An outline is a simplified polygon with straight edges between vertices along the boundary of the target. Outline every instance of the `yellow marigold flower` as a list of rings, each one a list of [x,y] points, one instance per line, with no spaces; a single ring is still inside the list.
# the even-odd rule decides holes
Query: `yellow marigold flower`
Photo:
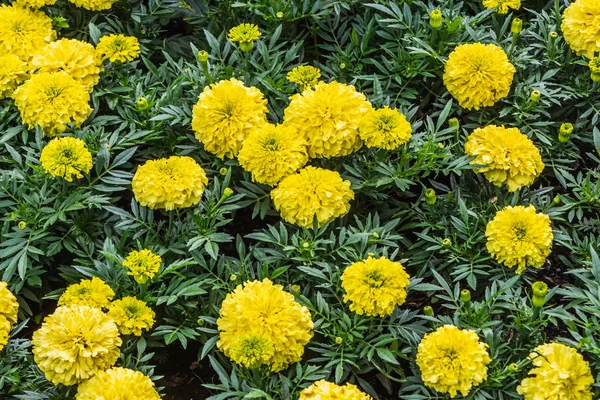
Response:
[[[496,9],[497,14],[507,14],[510,9],[519,10],[521,5],[521,0],[483,0],[483,6],[487,9]]]
[[[372,397],[360,391],[355,385],[348,383],[344,385],[338,385],[324,380],[320,380],[303,390],[300,394],[299,400],[372,400]]]
[[[73,177],[82,178],[84,173],[88,173],[92,167],[92,156],[82,139],[69,137],[54,138],[43,148],[40,158],[41,165],[46,172],[55,177],[61,177],[69,182],[73,182]]]
[[[409,277],[401,263],[392,261],[385,257],[376,258],[370,257],[366,260],[358,261],[345,269],[341,277],[342,287],[346,292],[344,302],[351,302],[350,309],[360,315],[375,316],[383,317],[392,314],[396,306],[402,305],[405,301],[407,296],[406,289],[409,283]]]
[[[474,109],[478,110],[483,107],[492,106],[499,100],[507,96],[510,90],[514,75],[516,71],[502,48],[494,44],[471,43],[458,46],[450,55],[445,67],[443,77],[445,86],[452,96],[459,101],[460,106],[467,109]]]
[[[319,78],[321,77],[321,73],[320,69],[312,66],[297,66],[290,71],[287,75],[286,78],[289,82],[294,83],[299,85],[301,90],[302,91],[308,88],[311,89],[315,87],[318,82]]]
[[[145,302],[130,296],[111,302],[107,315],[114,320],[121,334],[128,335],[132,334],[136,336],[142,336],[142,330],[150,330],[154,324],[155,313]]]
[[[136,200],[142,205],[154,209],[162,209],[171,210],[179,208],[185,208],[199,203],[208,182],[204,169],[193,159],[187,156],[170,156],[172,157],[148,161],[137,169],[132,182],[132,187]]]
[[[114,3],[119,0],[69,0],[70,2],[79,7],[82,7],[88,10],[95,11],[107,10],[111,8]]]
[[[109,59],[110,61],[114,63],[118,61],[122,63],[136,59],[140,54],[140,47],[138,39],[133,36],[126,36],[122,34],[110,34],[110,35],[102,37],[97,45],[96,50],[103,60]]]
[[[7,287],[7,282],[0,282],[0,351],[8,342],[9,335],[13,325],[17,323],[17,317],[19,305],[16,298]]]
[[[243,23],[239,25],[230,29],[228,35],[228,40],[231,42],[238,42],[241,50],[246,51],[250,51],[253,46],[253,42],[259,39],[262,34],[261,33],[256,25],[247,23]]]
[[[354,86],[334,82],[328,83],[320,82],[312,89],[307,89],[303,93],[292,96],[290,105],[285,109],[285,123],[297,129],[299,133],[307,139],[309,157],[314,158],[322,157],[327,158],[348,155],[360,148],[362,144],[358,132],[363,115],[373,108],[362,93],[357,92]]]
[[[263,365],[269,365],[274,356],[275,352],[273,345],[269,339],[259,334],[250,333],[250,334],[241,336],[236,339],[235,343],[231,346],[230,357],[234,362],[247,368],[257,368]]]
[[[52,19],[42,12],[37,10],[15,6],[0,5],[0,54],[14,54],[24,61],[28,61],[35,52],[46,44],[56,39],[56,33],[53,29],[52,24]]]
[[[44,6],[48,5],[52,5],[56,3],[56,0],[15,0],[12,4],[22,7],[28,7],[36,9],[38,9]]]
[[[271,197],[277,210],[281,212],[281,217],[287,222],[309,228],[313,226],[313,220],[316,214],[319,227],[339,217],[346,215],[350,209],[350,201],[354,199],[354,192],[350,189],[351,182],[343,179],[339,173],[334,171],[308,166],[297,173],[284,178],[277,187],[271,191]]]
[[[153,278],[158,271],[162,260],[160,256],[147,249],[144,249],[140,251],[135,250],[130,252],[123,262],[123,266],[129,269],[128,275],[133,276],[135,280],[138,284],[145,284],[148,280]]]
[[[198,140],[204,144],[204,149],[222,159],[226,157],[233,158],[237,156],[245,139],[251,133],[266,124],[267,102],[260,90],[254,87],[248,88],[239,80],[233,78],[205,87],[198,100],[193,109],[192,127]]]
[[[77,284],[70,285],[60,297],[58,301],[58,306],[65,306],[82,305],[101,309],[103,308],[107,308],[115,294],[111,287],[98,277],[93,277],[92,279],[82,280]]]
[[[593,58],[597,52],[600,52],[600,31],[598,28],[598,22],[600,19],[600,6],[597,0],[576,0],[567,7],[563,12],[561,28],[563,32],[564,38],[571,48],[574,51],[579,55],[583,55],[589,58]]]
[[[29,68],[26,62],[22,61],[16,54],[6,54],[4,55],[0,55],[0,99],[10,97],[18,85],[29,78],[28,71],[29,73]]]
[[[308,162],[308,157],[305,140],[295,129],[284,124],[276,126],[267,124],[250,134],[244,142],[238,156],[238,161],[244,169],[252,173],[252,179],[256,182],[274,186],[282,179],[294,173]]]
[[[405,143],[411,138],[412,128],[405,116],[395,109],[391,109],[387,106],[377,110],[372,110],[366,113],[360,127],[359,133],[361,138],[368,147],[382,148],[388,150],[393,150]]]
[[[134,400],[160,400],[160,396],[157,392],[151,379],[140,372],[125,368],[118,367],[114,367],[105,371],[100,371],[90,379],[79,385],[77,391],[76,400],[93,400],[106,399],[117,400],[121,399]]]
[[[416,361],[422,375],[422,379],[426,386],[430,387],[441,393],[449,393],[452,398],[460,391],[463,396],[467,396],[473,387],[482,383],[487,377],[487,366],[491,361],[487,349],[487,344],[481,343],[476,333],[470,330],[461,330],[452,325],[444,325],[433,332],[425,335],[418,346],[417,357]]]
[[[542,267],[551,251],[553,236],[550,219],[546,214],[537,213],[533,205],[526,206],[509,206],[498,212],[492,221],[487,224],[485,235],[487,239],[487,248],[491,255],[500,263],[510,268],[517,266],[516,274],[521,274],[528,266],[536,268]]]
[[[44,323],[33,335],[32,341],[34,358],[38,366],[49,380],[55,384],[63,384],[68,386],[81,383],[98,373],[112,367],[118,358],[120,353],[121,341],[117,327],[113,320],[97,308],[79,305],[67,307],[58,307],[53,314],[45,318]]]
[[[45,135],[54,136],[68,130],[67,124],[73,123],[78,127],[85,121],[92,111],[89,105],[90,95],[86,87],[74,79],[67,72],[37,73],[14,91],[13,96],[16,105],[20,112],[23,123],[31,129],[37,125],[41,127]]]
[[[594,381],[589,364],[575,349],[559,343],[551,343],[538,346],[529,356],[534,367],[529,372],[529,377],[525,378],[517,388],[517,392],[526,400],[549,399],[574,400],[591,400],[593,396],[591,389]]]
[[[54,42],[50,43],[37,52],[37,54],[32,58],[31,65],[41,72],[50,72],[65,71],[72,77],[83,84],[91,91],[94,85],[98,83],[103,66],[102,62],[93,45],[79,40],[65,38]]]
[[[531,185],[544,169],[544,164],[539,150],[532,141],[517,128],[507,128],[503,126],[490,125],[474,130],[465,143],[465,153],[476,158],[470,164],[486,165],[474,171],[478,173],[484,173],[487,179],[495,185],[499,187],[506,184],[509,192],[513,192],[522,187]]]
[[[274,285],[268,278],[261,281],[250,281],[238,286],[233,292],[227,295],[221,306],[220,315],[217,324],[220,336],[217,346],[227,357],[239,356],[239,347],[238,338],[250,335],[257,335],[270,342],[273,348],[272,356],[267,359],[260,357],[260,361],[271,366],[271,370],[275,372],[282,370],[291,363],[300,361],[304,351],[305,345],[312,339],[314,326],[309,310],[297,303],[292,295],[284,291],[281,285]]]

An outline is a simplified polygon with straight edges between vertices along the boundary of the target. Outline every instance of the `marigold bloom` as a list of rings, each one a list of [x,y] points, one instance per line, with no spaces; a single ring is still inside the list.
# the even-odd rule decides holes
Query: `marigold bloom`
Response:
[[[68,386],[80,383],[90,378],[100,371],[103,371],[113,366],[119,356],[121,343],[118,330],[113,320],[97,308],[85,306],[74,305],[69,307],[58,307],[52,315],[46,317],[41,327],[33,335],[32,339],[34,359],[38,366],[49,380],[55,384],[63,384]]]
[[[464,396],[468,395],[473,386],[479,386],[487,377],[487,366],[491,361],[487,349],[487,344],[481,343],[476,333],[470,330],[462,330],[452,325],[444,325],[433,332],[425,335],[418,346],[416,363],[421,371],[423,381],[425,385],[432,388],[441,393],[449,393],[453,399],[459,391]]]
[[[261,363],[270,365],[272,371],[276,372],[301,359],[305,345],[312,339],[314,326],[308,309],[298,304],[292,295],[284,291],[281,285],[275,285],[268,278],[261,281],[250,281],[238,286],[232,293],[228,294],[221,306],[220,315],[217,324],[220,336],[217,346],[228,357],[238,357],[238,362],[243,361],[239,357],[239,339],[248,335],[257,335],[264,339],[260,346],[264,346],[264,340],[268,340],[273,348],[272,356],[265,360],[266,349],[261,350],[262,355],[259,359]]]
[[[444,84],[452,96],[459,101],[460,106],[467,109],[474,109],[478,110],[483,107],[491,106],[501,99],[507,96],[510,90],[514,75],[516,71],[502,48],[494,44],[471,43],[458,46],[450,54],[444,70]]]
[[[58,306],[68,306],[79,305],[92,307],[102,309],[108,307],[115,294],[111,287],[98,277],[93,277],[92,279],[82,280],[77,284],[70,285],[60,297],[58,301]]]
[[[320,380],[303,390],[300,394],[299,400],[372,400],[372,397],[360,391],[355,385],[348,383],[344,385],[338,385],[324,380]]]
[[[334,171],[308,166],[297,173],[284,178],[277,187],[270,192],[276,209],[280,212],[283,219],[288,222],[309,228],[313,226],[313,221],[316,215],[319,227],[339,217],[346,215],[350,209],[350,201],[354,199],[354,193],[350,187],[350,182],[342,178],[339,173]]]
[[[147,330],[151,329],[155,321],[155,314],[153,310],[147,306],[145,302],[130,296],[115,301],[110,304],[107,315],[113,319],[117,326],[121,334],[128,335],[132,334],[136,336],[142,336],[142,330]]]
[[[18,85],[29,78],[28,71],[29,73],[29,68],[26,62],[22,61],[16,54],[6,54],[4,55],[0,55],[0,99],[10,97]]]
[[[29,7],[34,9],[38,9],[44,6],[48,5],[52,5],[56,3],[56,0],[15,0],[12,4],[22,7]]]
[[[264,184],[274,186],[282,179],[294,173],[308,162],[307,145],[305,140],[295,129],[284,124],[276,126],[267,124],[250,134],[244,142],[238,156],[239,163],[245,170],[251,172],[253,181]]]
[[[600,5],[598,0],[576,0],[567,7],[563,12],[561,28],[563,32],[564,38],[571,48],[574,51],[579,55],[583,55],[592,58],[600,51],[600,31],[598,28],[598,22],[600,19]]]
[[[0,351],[8,342],[8,338],[13,325],[17,323],[17,317],[19,305],[16,298],[7,287],[7,283],[0,281]]]
[[[246,51],[250,51],[253,46],[253,42],[259,39],[262,34],[261,33],[256,25],[247,23],[243,23],[239,25],[230,29],[228,33],[228,40],[231,42],[238,42],[241,50]]]
[[[222,159],[236,157],[248,135],[266,124],[267,102],[260,90],[254,87],[248,88],[239,80],[232,78],[206,87],[199,96],[199,100],[193,109],[192,127],[198,140],[204,144],[204,149]]]
[[[109,59],[109,61],[114,63],[118,61],[119,62],[124,63],[128,61],[132,61],[140,55],[140,47],[138,39],[133,36],[126,36],[122,34],[110,34],[110,35],[102,37],[97,45],[96,50],[97,52],[103,60]]]
[[[517,388],[517,392],[526,400],[549,399],[574,400],[591,400],[593,396],[591,386],[595,383],[588,362],[574,349],[559,343],[551,343],[538,346],[529,356],[534,367],[529,372],[529,377],[525,378]]]
[[[24,61],[28,61],[35,52],[46,44],[56,39],[56,33],[53,29],[52,24],[52,19],[40,11],[16,6],[0,5],[0,54],[14,54]]]
[[[90,379],[79,385],[77,391],[76,400],[122,399],[133,400],[160,400],[160,397],[155,388],[154,384],[149,377],[145,376],[141,372],[119,367],[114,367],[105,371],[100,371]]]
[[[204,169],[191,157],[183,156],[170,156],[172,157],[148,161],[137,169],[132,182],[132,187],[136,200],[142,205],[154,209],[162,209],[171,210],[179,208],[185,208],[199,203],[208,182]]]
[[[358,261],[345,269],[341,277],[342,287],[346,292],[343,302],[351,302],[350,309],[360,315],[375,316],[383,317],[392,314],[396,306],[402,305],[405,301],[407,296],[406,289],[409,283],[409,277],[401,263],[392,261],[383,256],[378,259],[370,257],[366,260]]]
[[[517,128],[507,128],[503,126],[490,125],[474,130],[465,143],[465,153],[476,158],[471,163],[485,166],[474,171],[478,173],[483,173],[490,182],[499,187],[506,184],[509,192],[513,192],[522,187],[531,185],[544,169],[544,164],[539,150],[532,141]]]
[[[16,105],[20,112],[23,123],[31,129],[37,125],[41,127],[45,135],[54,136],[68,130],[67,124],[73,123],[78,127],[86,120],[92,111],[89,105],[90,94],[85,86],[72,78],[67,72],[37,73],[15,90],[13,96]]]
[[[274,356],[275,352],[273,345],[269,339],[259,334],[249,334],[238,337],[233,345],[231,346],[230,357],[234,362],[247,368],[257,368],[263,365],[268,365]]]
[[[498,212],[492,221],[487,224],[485,235],[487,239],[487,249],[495,260],[510,268],[517,266],[516,274],[521,274],[528,266],[536,268],[542,267],[551,251],[553,236],[550,219],[546,214],[537,213],[533,205],[528,206],[509,206]]]
[[[128,275],[133,276],[135,280],[138,284],[145,284],[148,280],[153,278],[158,271],[162,260],[160,256],[147,249],[144,249],[140,251],[135,250],[130,252],[122,264],[129,269]]]
[[[119,0],[69,0],[70,2],[79,7],[82,7],[88,10],[95,11],[107,10],[111,8],[113,4]]]
[[[510,9],[519,10],[521,5],[521,0],[483,0],[482,5],[487,9],[491,9],[496,8],[496,12],[499,14],[507,14]]]
[[[397,110],[386,106],[377,110],[372,110],[366,113],[360,126],[359,134],[361,138],[368,147],[382,148],[388,150],[393,150],[405,143],[411,138],[412,128],[406,117]]]
[[[320,69],[312,66],[297,66],[290,71],[286,76],[286,78],[289,82],[297,84],[300,86],[301,92],[308,88],[311,89],[315,87],[318,82],[319,78],[321,77],[321,73]]]
[[[362,93],[357,92],[354,86],[334,82],[328,83],[320,82],[312,89],[307,89],[303,93],[292,96],[290,105],[285,109],[285,123],[297,129],[299,133],[307,139],[309,157],[314,158],[322,157],[327,158],[348,155],[360,148],[362,144],[358,132],[364,114],[373,108]]]
[[[92,167],[92,156],[82,139],[69,137],[54,138],[43,148],[40,158],[41,165],[46,172],[55,177],[61,177],[69,182],[73,182],[73,177],[82,178],[84,173],[88,173]]]

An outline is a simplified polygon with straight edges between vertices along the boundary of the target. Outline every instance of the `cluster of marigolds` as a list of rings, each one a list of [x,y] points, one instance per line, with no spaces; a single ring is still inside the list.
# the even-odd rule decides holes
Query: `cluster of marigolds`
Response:
[[[292,97],[281,124],[267,122],[267,101],[260,90],[234,78],[206,86],[193,109],[192,129],[206,151],[222,159],[235,157],[256,183],[272,186],[271,199],[285,221],[304,227],[321,226],[348,213],[354,196],[350,183],[334,171],[307,165],[311,159],[347,156],[364,146],[392,151],[411,139],[411,124],[396,108],[376,108],[350,84],[320,81],[320,69],[310,66],[298,66],[288,73],[288,80],[298,85],[300,92]],[[79,127],[91,115],[90,95],[108,61],[113,68],[138,57],[141,49],[136,38],[113,34],[101,37],[97,46],[74,39],[57,39],[51,19],[38,9],[57,0],[16,0],[13,5],[0,5],[0,97],[12,97],[24,124],[32,129],[38,127],[50,140],[41,152],[40,163],[46,174],[71,182],[90,172],[94,160],[84,141],[66,135],[74,127]],[[38,366],[54,384],[78,385],[77,400],[110,398],[127,391],[132,399],[160,399],[151,380],[139,372],[115,366],[120,353],[121,335],[139,335],[153,327],[155,314],[143,301],[128,296],[117,300],[110,286],[97,277],[69,286],[58,301],[58,307],[33,336],[33,352]],[[315,328],[309,311],[281,286],[266,279],[242,284],[223,301],[217,323],[220,336],[217,347],[236,364],[246,368],[277,372],[300,360]],[[417,348],[416,359],[424,384],[442,393],[465,395],[486,380],[490,354],[476,332],[446,325],[424,336]],[[445,64],[443,79],[448,92],[467,110],[491,106],[508,95],[516,71],[504,50],[496,44],[466,43],[455,47]],[[532,184],[545,168],[537,146],[516,127],[489,125],[475,129],[467,139],[464,150],[490,182],[511,192]],[[500,263],[521,273],[528,267],[541,268],[551,250],[553,236],[549,217],[528,204],[503,208],[486,226],[487,250]],[[138,203],[153,209],[175,210],[199,204],[209,180],[204,170],[192,157],[173,156],[140,164],[131,183]],[[385,318],[406,301],[409,277],[401,263],[387,259],[370,257],[347,266],[341,277],[344,300],[355,314]],[[560,343],[548,343],[531,350],[532,369],[517,389],[527,399],[591,399],[592,375],[588,364],[576,350]],[[600,79],[600,63],[595,55],[600,49],[597,31],[600,11],[597,0],[577,0],[564,11],[562,29],[565,40],[577,54],[588,57],[592,80]],[[147,249],[131,251],[121,264],[139,285],[149,285],[160,271],[161,257]],[[303,390],[299,399],[371,399],[353,384],[338,385],[322,380]],[[5,283],[0,283],[0,346],[4,346],[17,319],[18,302]],[[228,39],[248,53],[262,34],[255,25],[243,24],[230,30]],[[502,13],[521,6],[519,1],[483,0],[484,6]],[[68,0],[91,10],[109,9],[115,0]],[[432,28],[439,27],[443,17],[437,9],[429,15]],[[534,284],[535,297],[544,300],[548,287]],[[573,125],[563,124],[561,134],[570,135]],[[201,52],[198,60],[206,67],[208,53]],[[513,33],[521,31],[520,20],[513,20]]]

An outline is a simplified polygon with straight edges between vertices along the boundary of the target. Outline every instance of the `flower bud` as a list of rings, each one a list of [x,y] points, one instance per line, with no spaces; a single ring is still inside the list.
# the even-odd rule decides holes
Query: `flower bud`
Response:
[[[225,188],[223,193],[223,197],[226,199],[232,196],[234,193],[233,189],[229,188]]]
[[[221,167],[219,171],[220,175],[225,176],[227,174],[228,170],[229,169],[225,167]]]
[[[534,307],[541,308],[545,304],[546,300],[546,296],[548,291],[548,287],[546,283],[539,281],[537,281],[532,284],[531,288],[533,293],[532,304],[533,302]]]
[[[236,274],[232,274],[230,277],[230,281],[234,282],[235,281],[237,280],[237,276]]]
[[[467,289],[463,289],[462,291],[461,289],[460,296],[461,300],[465,303],[469,303],[471,300],[471,292]]]
[[[559,195],[557,195],[553,198],[552,202],[555,206],[556,205],[560,204],[561,200]]]
[[[451,239],[447,238],[444,238],[442,241],[442,246],[445,247],[449,247],[453,244],[452,243]]]
[[[512,20],[511,27],[511,31],[514,36],[518,35],[522,30],[523,21],[519,18],[515,18]]]
[[[435,190],[431,188],[428,188],[425,193],[425,197],[426,203],[430,205],[434,205],[436,203],[437,199]]]
[[[206,321],[202,318],[200,318],[197,320],[197,324],[200,326],[203,326],[204,325]]]
[[[346,68],[346,64],[344,63],[340,63],[339,67],[341,68],[339,69],[344,69]]]
[[[507,368],[509,372],[514,373],[518,371],[519,369],[519,368],[518,364],[514,363],[511,363]]]
[[[340,337],[336,337],[335,339],[335,343],[339,345],[341,345],[343,343],[343,339]]]
[[[431,27],[434,29],[438,29],[441,27],[443,18],[442,12],[438,9],[436,9],[432,11],[431,10],[429,22]]]
[[[453,128],[457,131],[458,131],[460,127],[460,123],[458,119],[459,118],[454,117],[452,118],[450,118],[448,122],[449,127]]]
[[[537,103],[540,100],[541,96],[541,92],[537,91],[539,90],[533,90],[530,95],[530,99],[533,103]]]
[[[423,308],[423,312],[425,316],[433,317],[435,315],[434,312],[433,308],[430,306],[426,306]]]
[[[377,239],[379,238],[379,234],[377,232],[373,232],[371,235],[372,238]]]
[[[209,53],[207,51],[203,50],[202,50],[198,52],[197,56],[198,60],[202,63],[206,63],[207,62],[209,57]]]
[[[150,106],[149,102],[148,101],[145,97],[138,97],[136,101],[136,107],[138,111],[143,111],[147,110]]]
[[[254,46],[252,41],[248,42],[240,42],[239,45],[240,49],[245,52],[249,52],[253,49],[253,45]]]
[[[293,285],[292,284],[291,289],[294,291],[299,293],[301,290],[301,289],[300,285]]]
[[[280,11],[276,13],[277,18],[282,19],[284,17],[284,13]]]
[[[563,143],[567,142],[570,136],[574,129],[573,125],[570,123],[562,123],[559,130],[558,140]]]
[[[18,228],[21,230],[22,230],[26,229],[27,225],[28,224],[24,221],[20,221],[18,224]]]
[[[304,249],[308,249],[310,247],[310,243],[308,242],[304,242],[303,241],[302,246]]]
[[[550,35],[549,33],[551,39],[555,39],[559,37],[557,36],[559,36],[557,32],[553,31],[551,33],[550,31]]]

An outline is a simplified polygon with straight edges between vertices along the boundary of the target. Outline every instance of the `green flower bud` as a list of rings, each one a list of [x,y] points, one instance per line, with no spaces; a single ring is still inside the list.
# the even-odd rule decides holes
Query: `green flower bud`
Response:
[[[232,274],[230,277],[230,281],[234,282],[235,281],[237,280],[237,276],[236,274]]]
[[[225,188],[223,193],[223,197],[227,199],[227,198],[231,197],[234,193],[233,189],[229,188]]]
[[[471,300],[471,292],[467,289],[463,289],[462,291],[461,289],[460,296],[461,300],[465,303],[469,303]]]
[[[339,69],[344,69],[346,68],[346,64],[344,63],[340,63],[339,67],[341,68]]]
[[[519,368],[518,364],[514,363],[511,363],[507,368],[509,372],[514,373],[518,371],[519,369]]]
[[[558,140],[563,143],[567,142],[574,128],[572,124],[570,123],[562,123],[559,130]]]
[[[301,289],[300,285],[293,285],[292,284],[291,289],[294,291],[298,293],[302,290]]]
[[[343,339],[341,337],[337,337],[335,338],[335,342],[337,345],[341,345],[343,343]]]
[[[458,131],[460,127],[460,123],[458,119],[459,118],[453,117],[448,120],[448,123],[449,127],[453,128]]]
[[[531,287],[533,294],[532,302],[535,307],[539,308],[543,307],[546,301],[546,296],[548,291],[548,287],[546,283],[539,281],[535,281]]]
[[[522,28],[523,22],[520,18],[514,18],[512,21],[511,26],[511,30],[512,34],[516,36],[517,35],[521,32]]]
[[[284,13],[280,11],[276,13],[277,18],[282,19],[284,17]]]
[[[22,230],[26,229],[27,225],[28,224],[24,221],[20,221],[18,224],[18,228],[21,230]]]
[[[559,36],[557,32],[553,31],[551,33],[550,31],[550,35],[549,33],[551,39],[555,39],[559,37],[557,36]]]
[[[229,169],[225,167],[221,167],[219,171],[220,175],[225,176],[227,174],[228,170]]]
[[[559,195],[557,195],[553,198],[552,202],[555,206],[556,205],[560,204],[561,200]]]
[[[136,101],[136,107],[138,111],[144,111],[151,107],[148,101],[145,97],[138,97]]]
[[[430,306],[426,306],[423,308],[423,312],[425,316],[433,317],[435,315],[434,312],[433,308]]]
[[[310,247],[310,243],[308,242],[304,242],[303,241],[302,246],[304,249],[308,249]]]
[[[442,26],[443,17],[442,12],[438,9],[436,9],[432,11],[431,10],[429,22],[431,27],[434,29],[438,29]]]
[[[442,241],[442,246],[445,247],[449,247],[453,244],[452,243],[451,239],[447,238],[444,238]]]
[[[253,48],[253,42],[251,41],[249,42],[240,42],[239,45],[241,50],[245,52],[250,52]]]
[[[199,318],[197,321],[197,324],[200,326],[206,325],[205,324],[206,321],[203,318]]]
[[[375,239],[379,238],[379,234],[377,232],[373,232],[371,235],[371,237]]]
[[[535,103],[536,103],[540,100],[541,96],[541,92],[537,91],[539,90],[535,90],[531,92],[530,96],[530,100]]]
[[[206,63],[207,62],[209,57],[209,53],[207,51],[203,50],[202,50],[198,52],[197,56],[198,60],[202,63]]]
[[[430,205],[434,205],[436,203],[437,199],[435,190],[431,188],[428,188],[425,193],[425,197],[426,203]]]

